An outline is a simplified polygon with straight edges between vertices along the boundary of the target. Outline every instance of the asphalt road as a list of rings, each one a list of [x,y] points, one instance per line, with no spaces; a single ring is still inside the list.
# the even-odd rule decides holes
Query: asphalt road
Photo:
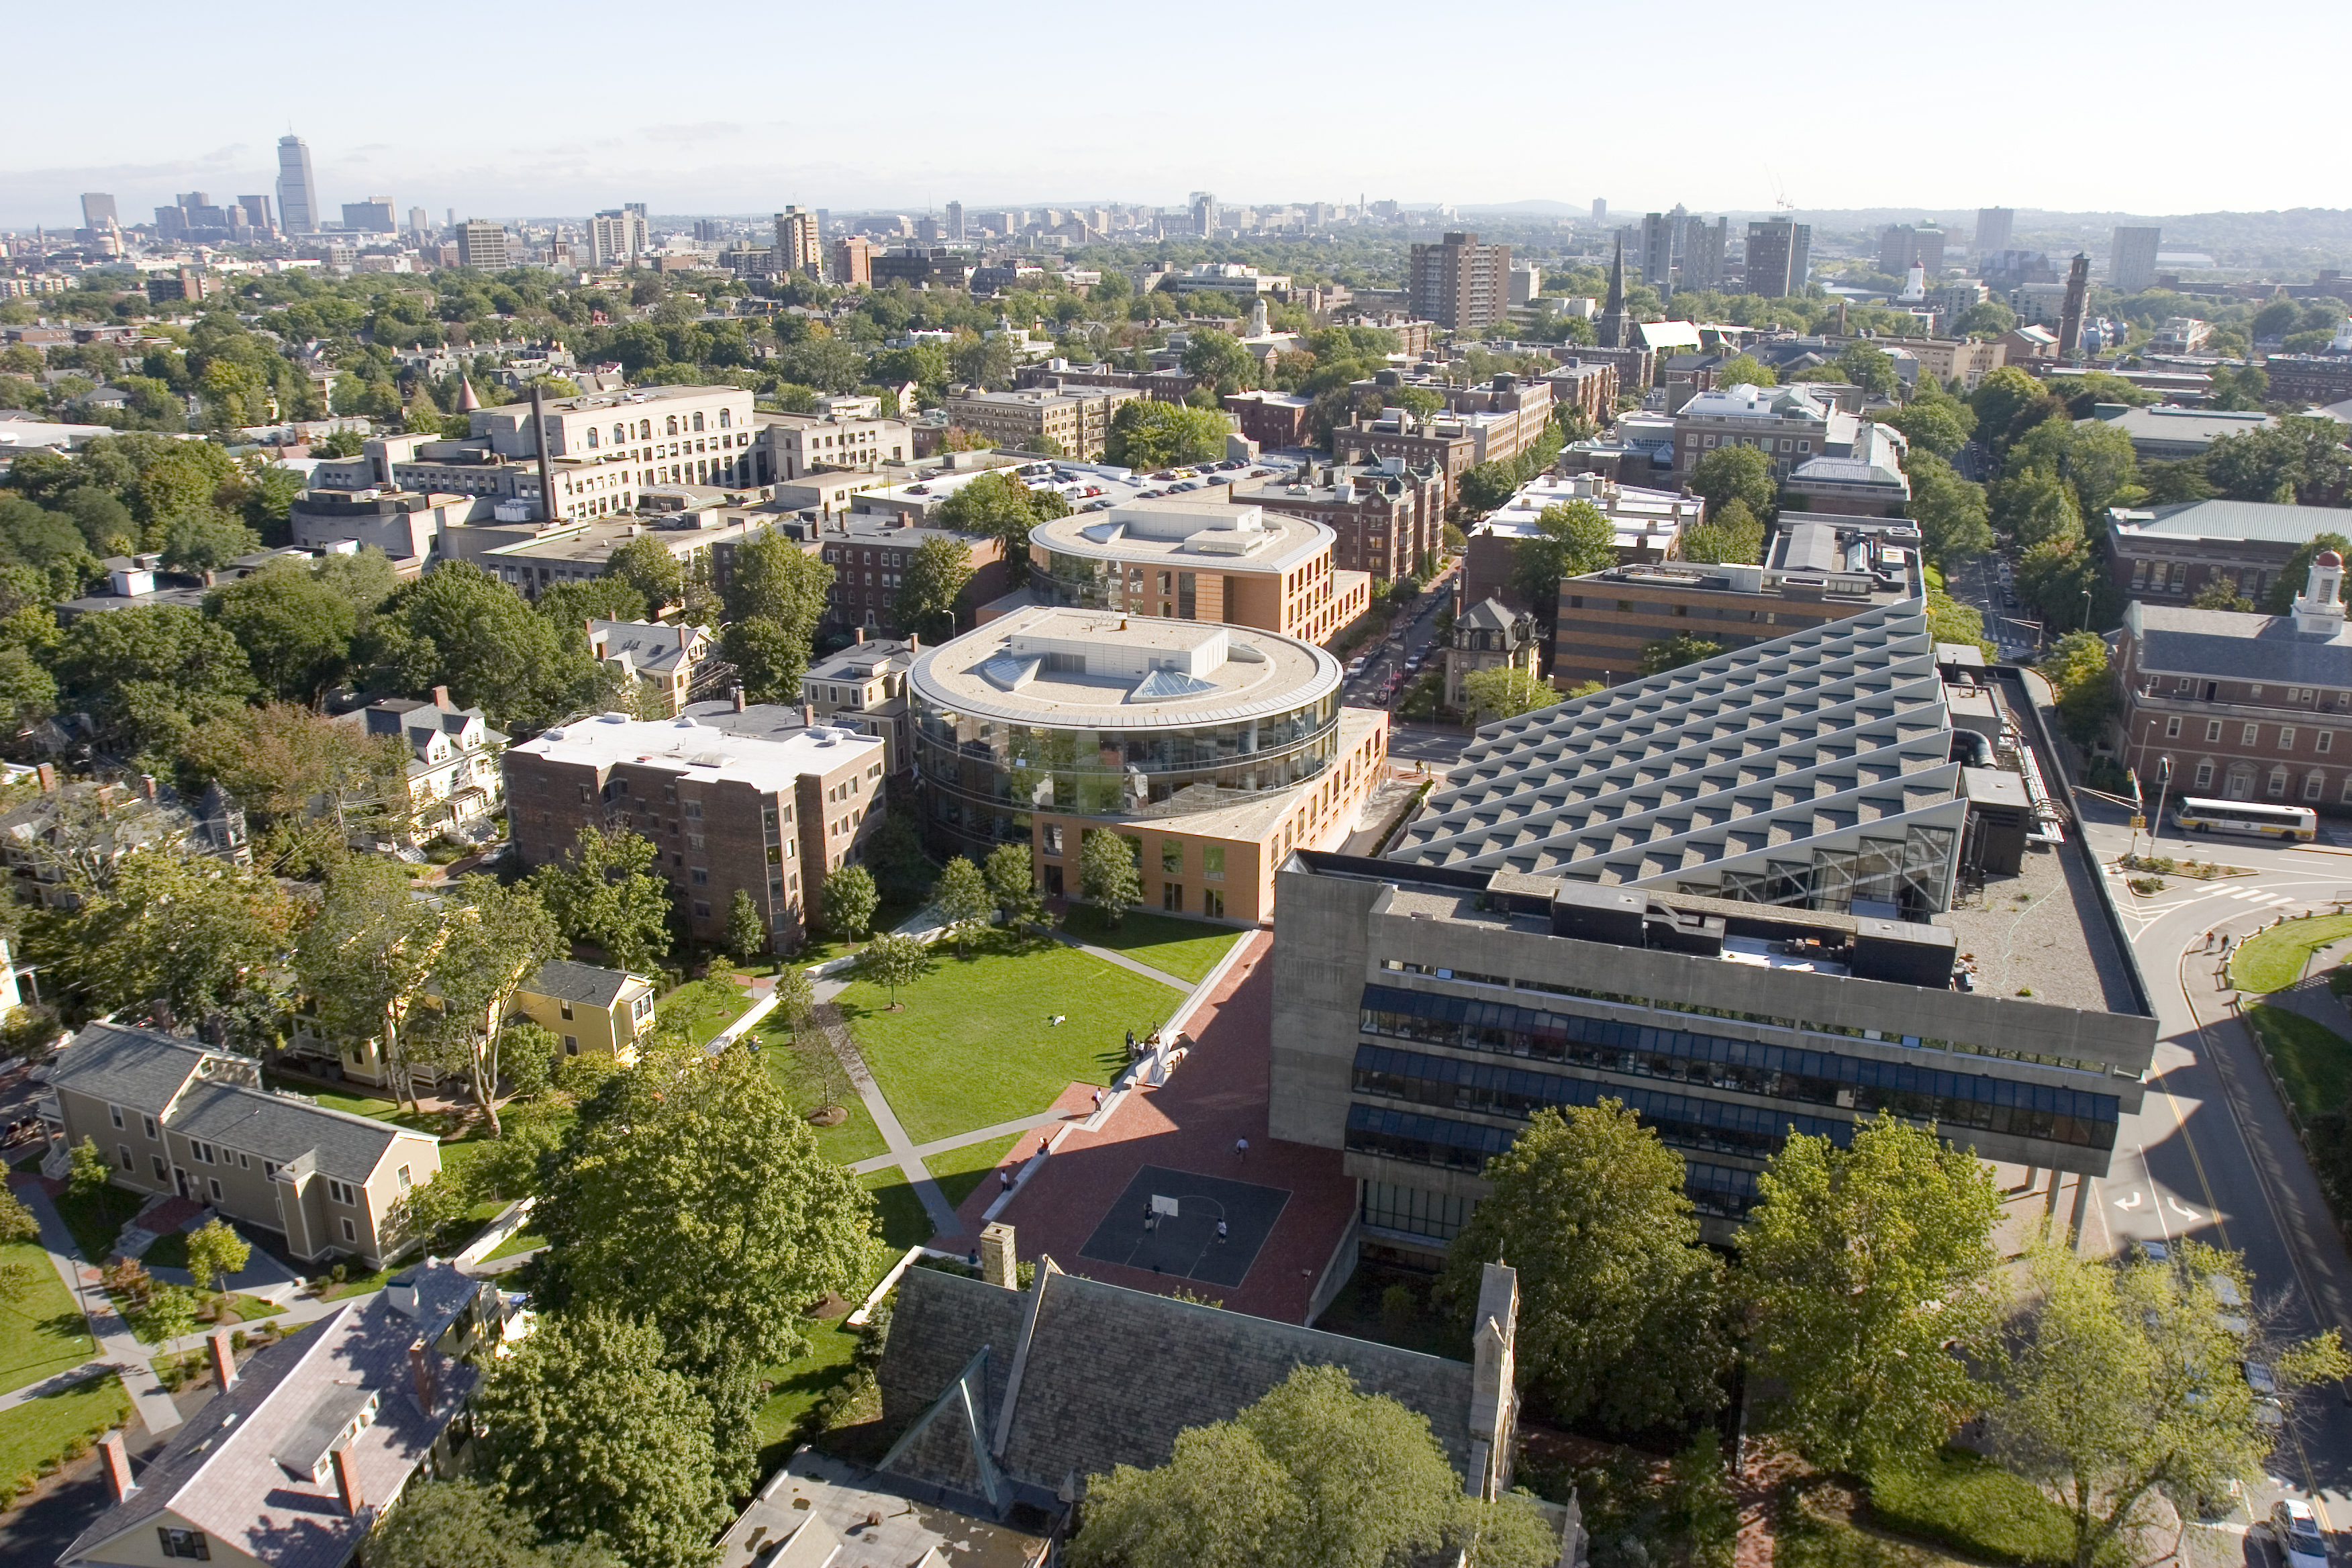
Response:
[[[1991,553],[1973,559],[1946,576],[1946,591],[1958,601],[1978,609],[1984,618],[1986,638],[1994,642],[2003,660],[2030,657],[2036,645],[2040,629],[2024,606],[2005,604],[2011,588],[2011,569],[2005,558]]]
[[[2207,882],[2173,877],[2162,891],[2141,897],[2115,883],[2137,957],[2154,995],[2160,1033],[2144,1109],[2123,1121],[2109,1174],[2095,1184],[2085,1250],[2114,1255],[2139,1238],[2192,1238],[2244,1253],[2257,1285],[2257,1300],[2284,1336],[2299,1337],[2336,1326],[2352,1342],[2352,1267],[2282,1105],[2221,983],[2218,958],[2202,952],[2207,931],[2243,936],[2278,919],[2352,899],[2352,849],[2199,837],[2191,850],[2177,830],[2151,852],[2146,833],[2136,836],[2141,851],[2251,868],[2254,875]],[[2299,1402],[2286,1437],[2272,1456],[2269,1489],[2245,1501],[2257,1520],[2279,1495],[2309,1499],[2332,1532],[2352,1530],[2352,1388],[2315,1390]],[[2086,839],[2096,858],[2109,866],[2134,843],[2126,815],[2085,796]]]

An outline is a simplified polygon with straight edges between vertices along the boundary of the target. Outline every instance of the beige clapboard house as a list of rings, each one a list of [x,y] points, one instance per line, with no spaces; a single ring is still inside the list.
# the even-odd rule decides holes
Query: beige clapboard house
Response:
[[[98,1022],[84,1028],[53,1061],[47,1080],[55,1103],[43,1109],[52,1136],[72,1146],[89,1138],[108,1159],[115,1185],[141,1194],[177,1194],[204,1204],[238,1226],[278,1234],[290,1256],[305,1263],[343,1256],[377,1268],[401,1250],[394,1209],[407,1191],[434,1178],[441,1165],[438,1138],[388,1122],[322,1107],[306,1099],[262,1089],[257,1063],[151,1030]]]

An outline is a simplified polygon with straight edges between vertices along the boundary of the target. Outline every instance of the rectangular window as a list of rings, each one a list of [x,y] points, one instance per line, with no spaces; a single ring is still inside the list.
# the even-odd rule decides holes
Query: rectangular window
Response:
[[[1181,883],[1168,882],[1163,885],[1162,905],[1165,911],[1181,913],[1184,905],[1183,889]]]
[[[2258,744],[2259,726],[2255,724],[2247,724],[2242,727],[2242,744],[2248,747]]]
[[[157,1531],[163,1555],[167,1558],[178,1558],[209,1562],[208,1538],[201,1531],[158,1525]]]
[[[698,886],[707,886],[709,882],[709,874],[707,867],[689,868],[689,874],[692,884]]]
[[[2209,742],[2218,742],[2221,739],[2222,725],[2220,720],[2210,720],[2208,724],[2205,739]]]
[[[405,1164],[396,1170],[396,1179],[399,1189],[404,1192],[408,1191],[412,1184],[411,1168]]]
[[[208,1178],[208,1188],[211,1198],[215,1203],[221,1202],[224,1194],[221,1182],[217,1177]]]
[[[159,1184],[169,1180],[169,1171],[165,1162],[160,1155],[151,1155],[151,1163],[155,1179]]]
[[[157,1123],[153,1116],[142,1116],[142,1124],[144,1134],[149,1141],[155,1141],[158,1136]]]
[[[2322,796],[2324,786],[2324,774],[2315,771],[2306,778],[2304,793],[2304,798],[2308,801],[2318,801]]]
[[[1160,868],[1164,876],[1181,876],[1183,868],[1183,845],[1181,839],[1163,838],[1160,843]]]
[[[2296,731],[2294,726],[2282,726],[2279,731],[2278,739],[2278,748],[2283,751],[2291,751],[2294,747]]]
[[[565,1035],[562,1039],[566,1056],[576,1057],[579,1053],[578,1037],[574,1035]]]
[[[2177,738],[2180,735],[2181,721],[2179,716],[2174,715],[2168,718],[2165,730],[2165,735],[2167,739]]]
[[[701,801],[690,799],[683,802],[684,815],[688,819],[698,819],[703,816]]]
[[[342,1237],[347,1242],[356,1242],[357,1233],[354,1222],[346,1216],[341,1223]]]
[[[1224,913],[1224,902],[1222,890],[1217,889],[1204,889],[1202,895],[1202,914],[1213,918],[1222,918]]]
[[[697,900],[693,906],[696,918],[706,919],[711,918],[711,907],[708,901]]]
[[[327,1184],[328,1194],[331,1202],[347,1206],[354,1205],[355,1201],[353,1188],[349,1184],[335,1179],[330,1179]]]
[[[1063,852],[1063,829],[1060,824],[1045,824],[1042,829],[1042,847],[1046,855],[1059,857]]]
[[[574,1009],[572,1002],[566,1001],[560,1004],[560,1017],[564,1020],[572,1020],[574,1016]]]
[[[135,1169],[132,1152],[127,1144],[118,1144],[118,1156],[121,1168],[127,1172]]]
[[[2214,765],[2210,760],[2201,761],[2196,771],[2195,779],[2196,784],[2200,790],[2211,786],[2214,772]]]
[[[192,1153],[197,1162],[209,1164],[215,1163],[213,1147],[202,1141],[192,1141],[190,1146]]]
[[[1202,875],[1205,880],[1221,881],[1225,877],[1225,846],[1210,844],[1202,846]]]
[[[2326,754],[2331,752],[2334,731],[2322,730],[2315,734],[2315,749],[2317,753]]]
[[[2145,588],[2147,574],[2147,563],[2144,561],[2137,561],[2134,565],[2131,585],[2134,590]]]
[[[125,1124],[123,1114],[121,1107],[110,1104],[109,1108],[111,1125],[115,1130],[121,1130]]]

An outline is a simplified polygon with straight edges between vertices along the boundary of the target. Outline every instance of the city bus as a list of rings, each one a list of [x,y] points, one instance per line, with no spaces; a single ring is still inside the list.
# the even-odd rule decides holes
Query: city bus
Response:
[[[2315,815],[2311,808],[2219,799],[2183,798],[2174,812],[2174,823],[2184,831],[2235,834],[2309,843],[2315,837]]]

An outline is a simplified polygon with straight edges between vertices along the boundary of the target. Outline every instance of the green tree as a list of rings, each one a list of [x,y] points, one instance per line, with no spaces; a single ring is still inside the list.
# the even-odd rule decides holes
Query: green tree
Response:
[[[2096,633],[2078,629],[2061,636],[2036,668],[2058,691],[2058,710],[2063,729],[2079,743],[2087,744],[2100,734],[2121,705],[2109,673],[2107,645]]]
[[[958,541],[935,535],[925,540],[906,562],[894,605],[894,616],[900,627],[935,640],[944,640],[955,634],[959,599],[974,575],[968,548]]]
[[[340,1047],[376,1040],[393,1074],[394,1092],[415,1102],[407,1031],[408,1018],[431,971],[445,934],[439,911],[414,897],[414,885],[398,861],[373,857],[348,860],[331,870],[314,912],[303,925],[293,951],[293,965],[324,1036]]]
[[[1067,506],[1056,491],[1032,491],[1011,469],[989,469],[959,486],[938,508],[934,517],[940,527],[1002,541],[1007,560],[1025,558],[1029,531],[1035,522],[1067,513]]]
[[[1464,473],[1457,483],[1460,504],[1465,515],[1488,513],[1508,502],[1525,479],[1511,462],[1489,460],[1474,466]]]
[[[845,864],[834,868],[824,879],[820,906],[825,926],[836,940],[847,942],[863,942],[871,930],[879,897],[872,876],[863,865]]]
[[[138,1314],[153,1342],[162,1343],[185,1336],[195,1331],[200,1298],[193,1289],[173,1285],[161,1284],[151,1287],[143,1311]]]
[[[614,547],[606,561],[605,574],[625,582],[656,615],[684,599],[686,570],[662,540],[648,532],[626,540]]]
[[[209,581],[212,574],[241,556],[260,549],[259,537],[240,520],[208,511],[175,519],[166,527],[163,552],[164,564],[173,568],[200,573]]]
[[[1113,416],[1103,461],[1143,472],[1223,458],[1233,426],[1227,416],[1213,410],[1162,403],[1150,398],[1139,398],[1121,405]]]
[[[1723,1325],[1723,1266],[1700,1242],[1693,1206],[1684,1189],[1684,1160],[1618,1100],[1606,1098],[1595,1106],[1538,1110],[1509,1149],[1489,1160],[1484,1173],[1490,1187],[1450,1247],[1442,1294],[1465,1310],[1475,1303],[1483,1265],[1500,1258],[1517,1269],[1522,1301],[1517,1352],[1523,1379],[1540,1388],[1558,1419],[1570,1423],[1590,1415],[1613,1428],[1638,1429],[1706,1413],[1722,1401],[1717,1379],[1731,1353]]]
[[[0,1190],[0,1247],[34,1242],[39,1238],[39,1225],[27,1207],[11,1193]],[[0,1264],[0,1304],[12,1304],[21,1300],[50,1268],[45,1257],[38,1264],[16,1258]]]
[[[1908,510],[1921,531],[1923,546],[1930,562],[1948,568],[1991,550],[1994,543],[1983,486],[1961,479],[1949,464],[1929,451],[1915,449],[1906,458],[1904,465],[1914,489]]]
[[[1976,423],[1976,414],[1969,405],[1944,394],[1917,398],[1905,406],[1878,415],[1879,421],[1900,431],[1915,451],[1923,450],[1948,460],[1967,443]]]
[[[1717,656],[1725,651],[1723,645],[1684,631],[1670,638],[1643,643],[1640,658],[1642,674],[1652,675],[1701,662]]]
[[[435,1003],[430,1041],[437,1065],[467,1080],[493,1138],[502,1132],[496,1098],[500,1080],[503,1014],[518,988],[562,947],[556,921],[531,882],[507,888],[491,876],[466,876],[445,904],[446,928],[428,985]]]
[[[491,1363],[476,1397],[477,1410],[487,1430],[484,1458],[509,1503],[544,1534],[569,1536],[639,1568],[701,1568],[709,1560],[709,1544],[730,1515],[711,1432],[712,1412],[684,1375],[664,1365],[665,1344],[656,1326],[592,1307],[578,1312],[548,1314],[511,1354]],[[663,1250],[666,1266],[677,1262],[674,1250]]]
[[[1375,1568],[1423,1561],[1455,1563],[1465,1552],[1472,1568],[1535,1568],[1557,1559],[1559,1547],[1523,1493],[1489,1504],[1468,1496],[1423,1417],[1390,1396],[1360,1394],[1343,1367],[1302,1366],[1234,1419],[1180,1432],[1169,1462],[1148,1471],[1126,1466],[1087,1479],[1086,1524],[1070,1546],[1073,1568]]]
[[[1927,595],[1927,611],[1931,635],[1937,642],[1976,645],[1983,650],[1989,661],[1996,652],[1984,639],[1982,616],[1974,607],[1957,601],[1940,590],[1930,589]]]
[[[1684,531],[1678,551],[1684,560],[1702,563],[1756,564],[1761,563],[1765,534],[1764,526],[1743,500],[1734,497],[1714,511],[1706,520]]]
[[[1004,844],[992,850],[982,868],[992,897],[1003,913],[1006,930],[1017,935],[1025,932],[1027,927],[1042,921],[1044,913],[1043,895],[1037,888],[1029,847],[1020,844]]]
[[[542,1543],[529,1520],[507,1506],[497,1488],[470,1479],[438,1481],[418,1480],[402,1491],[399,1504],[368,1537],[367,1560],[371,1568],[620,1568],[607,1553],[596,1548],[570,1542]]]
[[[95,1012],[108,1013],[158,1004],[172,1021],[196,1025],[220,1011],[240,989],[278,962],[296,927],[297,908],[274,879],[169,848],[148,847],[124,857],[106,886],[82,890],[78,906],[61,921],[53,937],[64,949],[47,961]]]
[[[187,1269],[197,1291],[209,1293],[219,1283],[244,1271],[252,1248],[232,1227],[217,1217],[186,1235]]]
[[[748,890],[738,888],[730,906],[728,921],[727,950],[741,963],[748,963],[768,950],[769,937],[765,921]]]
[[[2254,1296],[2242,1256],[2181,1240],[2178,1261],[2126,1263],[2079,1258],[2060,1242],[2045,1239],[2028,1253],[2029,1293],[2017,1319],[1990,1427],[1997,1453],[2073,1521],[2072,1568],[2091,1568],[2118,1542],[2131,1549],[2140,1531],[2157,1523],[2153,1503],[2163,1498],[2178,1518],[2192,1518],[2241,1485],[2257,1484],[2284,1412],[2250,1387],[2240,1365],[2255,1361],[2269,1368],[2282,1405],[2316,1384],[2343,1379],[2352,1369],[2333,1328],[2315,1339],[2284,1342],[2216,1310],[2214,1281],[2227,1281],[2244,1301]]]
[[[289,701],[315,704],[348,670],[361,611],[305,563],[286,560],[214,590],[206,598],[204,612],[227,630],[246,654],[255,679],[263,689]]]
[[[601,673],[581,637],[532,611],[511,589],[471,562],[446,562],[396,592],[382,614],[372,619],[360,645],[369,680],[383,688],[420,697],[446,685],[459,707],[481,707],[493,725],[508,730],[552,724],[589,703],[600,688]]]
[[[824,613],[835,571],[819,555],[806,552],[782,532],[771,529],[751,536],[737,547],[733,567],[723,597],[727,622],[721,635],[721,652],[740,673],[749,700],[755,702],[786,702],[797,700],[801,679],[808,665],[814,630]]]
[[[1996,338],[2012,330],[2017,324],[2016,313],[2006,305],[1995,300],[1986,300],[1966,307],[1956,319],[1951,330],[1961,335],[1979,338]]]
[[[1557,691],[1529,670],[1517,665],[1504,665],[1465,673],[1460,683],[1470,723],[1500,720],[1553,705],[1560,700]]]
[[[1126,910],[1142,900],[1142,885],[1137,864],[1136,839],[1108,829],[1085,829],[1083,835],[1080,861],[1080,881],[1083,896],[1101,908],[1114,930],[1121,923]]]
[[[1233,334],[1213,328],[1192,329],[1180,360],[1183,370],[1222,396],[1255,386],[1257,380],[1258,363]]]
[[[413,804],[406,770],[412,759],[406,744],[395,737],[370,734],[290,700],[242,708],[193,733],[179,753],[183,780],[193,787],[204,781],[216,781],[243,805],[257,837],[256,858],[283,875],[318,870],[341,859],[351,838],[400,838],[412,827]]]
[[[553,1032],[527,1019],[505,1025],[497,1048],[505,1095],[513,1099],[531,1099],[545,1092],[551,1086],[554,1068],[561,1047]],[[501,1129],[501,1142],[517,1130],[511,1127]]]
[[[2333,550],[2342,559],[2352,559],[2352,540],[2340,532],[2324,530],[2295,549],[2279,572],[2264,599],[2262,609],[2272,616],[2291,614],[2294,599],[2306,589],[2312,563],[2319,553]]]
[[[609,574],[593,580],[559,582],[541,589],[531,608],[558,629],[567,646],[585,647],[586,620],[644,621],[649,613],[644,597],[625,576]]]
[[[237,709],[255,689],[247,657],[229,633],[192,608],[152,605],[81,616],[66,629],[53,668],[60,687],[72,700],[87,706],[112,744],[164,757],[175,752],[196,726],[219,721]]]
[[[2196,608],[2252,614],[2256,609],[2253,602],[2242,592],[2236,581],[2225,574],[2216,574],[2193,596],[2192,604]]]
[[[2223,496],[2231,500],[2291,504],[2329,504],[2340,495],[2352,471],[2352,458],[2341,443],[2341,427],[2333,421],[2296,417],[2281,420],[2276,427],[2252,429],[2212,441],[2202,459],[2203,477]]]
[[[1591,501],[1579,500],[1544,508],[1535,520],[1535,534],[1514,542],[1510,552],[1511,584],[1544,616],[1554,615],[1562,580],[1607,569],[1617,563],[1614,526]]]
[[[858,952],[856,966],[859,978],[886,988],[889,994],[888,1009],[897,1010],[896,989],[912,984],[929,969],[929,960],[924,944],[912,935],[895,931],[877,935]]]
[[[1769,515],[1778,496],[1769,458],[1758,448],[1742,446],[1722,447],[1703,454],[1693,468],[1690,483],[1692,490],[1705,499],[1711,513],[1737,499],[1744,503],[1751,514],[1760,518]]]
[[[2082,514],[2072,487],[2055,473],[2044,468],[2029,468],[2014,477],[2002,479],[1991,488],[1994,521],[2011,534],[2021,550],[2048,542],[2079,541],[2083,536]]]
[[[1989,1170],[1970,1153],[1942,1143],[1934,1132],[1883,1115],[1859,1127],[1849,1148],[1838,1150],[1828,1138],[1792,1133],[1759,1178],[1759,1199],[1743,1237],[1742,1279],[1751,1304],[1752,1351],[1758,1373],[1783,1386],[1770,1418],[1809,1460],[1833,1472],[1862,1475],[1874,1465],[1934,1454],[1981,1406],[1984,1395],[1963,1356],[1993,1353],[2000,1303],[1992,1228],[2002,1210]]]
[[[1846,381],[1862,388],[1867,398],[1894,398],[1900,390],[1900,382],[1893,358],[1870,343],[1855,342],[1843,349],[1836,362],[1837,368]]]
[[[1714,385],[1718,391],[1739,385],[1750,385],[1769,387],[1777,385],[1779,379],[1776,372],[1743,351],[1734,355],[1716,371]]]
[[[938,880],[933,896],[935,905],[948,923],[961,957],[971,934],[985,928],[997,905],[980,867],[966,857],[959,856],[948,861]]]
[[[655,871],[660,854],[649,838],[632,832],[583,827],[566,858],[542,866],[532,873],[529,883],[565,939],[601,947],[614,967],[647,973],[669,953],[672,943],[669,922],[673,906],[667,881]]]
[[[80,1142],[72,1147],[69,1157],[68,1192],[79,1200],[90,1201],[110,1183],[112,1168],[106,1156],[99,1151],[92,1138],[87,1135]]]

